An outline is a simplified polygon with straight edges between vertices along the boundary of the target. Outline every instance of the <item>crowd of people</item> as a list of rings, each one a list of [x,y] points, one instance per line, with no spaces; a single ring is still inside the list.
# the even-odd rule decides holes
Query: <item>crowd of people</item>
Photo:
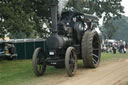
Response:
[[[102,51],[105,52],[109,53],[110,52],[114,52],[112,53],[116,54],[118,50],[119,53],[126,53],[128,48],[128,42],[121,40],[120,41],[112,40],[114,41],[110,40],[112,41],[106,40],[105,41],[102,45]]]

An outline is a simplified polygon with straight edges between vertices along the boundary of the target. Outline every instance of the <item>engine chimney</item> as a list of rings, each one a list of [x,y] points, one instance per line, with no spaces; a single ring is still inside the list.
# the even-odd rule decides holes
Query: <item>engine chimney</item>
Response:
[[[52,30],[51,28],[52,33],[57,33],[58,29],[57,31],[57,12],[58,0],[52,0],[51,9],[51,13],[52,25]]]

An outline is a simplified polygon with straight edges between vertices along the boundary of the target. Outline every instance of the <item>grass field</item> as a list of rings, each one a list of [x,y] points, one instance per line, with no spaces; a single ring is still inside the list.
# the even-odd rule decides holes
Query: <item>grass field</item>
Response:
[[[32,68],[32,64],[31,60],[19,60],[7,61],[4,60],[0,61],[0,85],[18,85],[22,84],[26,82],[32,81],[38,79],[33,72]],[[123,58],[128,58],[128,54],[124,54],[116,53],[118,54],[106,53],[102,53],[101,62],[101,63],[103,62],[115,60]],[[57,69],[53,67],[49,66],[48,65],[46,72],[44,76],[49,76],[51,74],[62,74],[66,71],[63,69]],[[79,65],[83,65],[82,64],[80,60]]]

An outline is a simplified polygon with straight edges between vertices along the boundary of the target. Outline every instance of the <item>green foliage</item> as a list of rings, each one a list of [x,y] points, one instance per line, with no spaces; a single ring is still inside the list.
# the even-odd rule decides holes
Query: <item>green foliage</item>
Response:
[[[127,30],[128,24],[128,17],[124,16],[122,16],[122,18],[116,20],[112,19],[108,22],[110,23],[103,24],[105,25],[101,27],[101,30],[103,35],[105,39],[108,38],[119,40],[123,40],[128,41],[128,37],[127,39],[128,35],[127,37],[128,32],[128,28]]]
[[[124,16],[121,17],[123,18],[113,21],[113,23],[114,25],[119,28],[115,34],[114,33],[113,39],[122,40],[128,41],[128,35],[127,37],[128,33],[128,17]]]
[[[36,13],[38,17],[42,18],[40,19],[47,18],[47,20],[50,16],[50,7],[49,9],[50,5],[50,4],[52,0],[25,0],[24,6],[25,4],[24,10],[27,12],[31,12],[31,11]]]
[[[123,0],[69,0],[68,7],[70,7],[68,8],[73,7],[73,10],[82,12],[92,14],[94,14],[101,18],[102,16],[104,19],[104,23],[105,23],[111,19],[111,18],[115,18],[116,19],[120,18],[122,14],[120,13],[124,13],[123,9],[125,8],[122,6],[121,5],[121,1]]]
[[[35,14],[34,12],[30,12],[30,13],[25,12],[23,8],[24,8],[25,0],[10,0],[12,1],[8,0],[3,0],[0,4],[1,4],[0,7],[0,14],[4,21],[0,23],[2,26],[1,28],[7,29],[5,31],[7,32],[5,33],[6,32],[2,33],[4,35],[8,33],[11,35],[15,35],[19,33],[20,32],[24,32],[25,35],[26,36],[28,37],[32,34],[30,33],[34,31],[33,30],[35,27],[35,22],[31,19]],[[21,37],[24,36],[24,35],[21,35]],[[15,38],[17,38],[16,35]]]
[[[105,23],[103,27],[100,29],[104,30],[102,31],[105,39],[112,39],[112,38],[116,32],[117,32],[119,28],[115,26],[112,22],[113,21],[108,21],[110,22]]]
[[[42,28],[42,24],[46,23],[48,26],[49,27],[50,16],[50,4],[51,4],[53,0],[1,0],[0,3],[0,29],[1,29],[0,33],[0,37],[4,38],[4,36],[8,34],[9,37],[14,38],[33,38],[38,36],[40,37],[44,37],[44,34],[47,32],[46,29]],[[102,16],[104,19],[104,23],[105,23],[111,19],[112,17],[117,18],[121,17],[121,13],[123,13],[123,8],[121,5],[121,1],[123,0],[69,0],[69,2],[67,5],[66,10],[70,10],[77,11],[84,13],[94,14],[101,18]]]

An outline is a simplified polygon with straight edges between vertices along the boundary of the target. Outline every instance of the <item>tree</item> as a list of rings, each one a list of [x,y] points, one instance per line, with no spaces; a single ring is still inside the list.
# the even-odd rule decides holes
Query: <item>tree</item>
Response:
[[[105,39],[112,39],[112,38],[119,28],[113,25],[113,23],[109,21],[110,22],[105,23],[101,29],[102,29],[102,33]]]
[[[1,0],[0,3],[0,29],[3,31],[0,31],[0,37],[4,37],[7,34],[9,34],[10,37],[14,38],[20,38],[16,36],[20,31],[21,36],[22,35],[25,35],[21,38],[28,38],[36,36],[41,36],[42,38],[42,34],[47,31],[46,30],[42,28],[40,24],[44,24],[45,23],[49,26],[49,22],[51,21],[50,12],[50,5],[52,0]],[[104,17],[104,23],[105,23],[110,20],[109,19],[113,17],[115,18],[119,18],[123,12],[123,8],[121,5],[121,1],[123,0],[69,0],[69,2],[65,10],[67,10],[71,9],[74,11],[79,11],[83,13],[95,14],[96,15],[100,17]],[[47,27],[49,28],[51,27]]]
[[[23,7],[24,7],[25,0],[10,0],[12,1],[8,0],[2,0],[0,3],[0,18],[4,19],[3,20],[3,22],[0,22],[1,28],[3,32],[0,33],[4,36],[5,36],[5,34],[13,35],[14,33],[14,36],[16,32],[18,35],[18,32],[24,32],[25,36],[29,37],[33,31],[33,30],[35,27],[35,23],[32,18],[34,15],[35,17],[35,13],[33,12],[28,12],[24,11]]]
[[[69,0],[68,7],[67,5],[66,11],[68,8],[68,10],[70,9],[74,11],[79,11],[83,13],[93,14],[98,16],[99,18],[103,18],[103,26],[101,27],[103,31],[102,31],[105,38],[112,38],[113,35],[117,32],[118,28],[113,25],[110,21],[111,21],[111,19],[115,20],[116,19],[120,19],[122,15],[122,13],[124,13],[123,9],[125,8],[121,5],[121,1],[123,0]]]
[[[117,20],[115,20],[113,21],[113,25],[119,28],[113,37],[114,39],[121,40],[128,41],[128,35],[127,37],[128,31],[128,17],[126,16],[122,16],[122,18]]]
[[[121,18],[122,13],[124,13],[123,9],[125,8],[121,5],[121,1],[123,0],[69,0],[68,6],[67,6],[68,8],[73,7],[73,10],[83,12],[83,13],[94,14],[98,16],[100,18],[101,18],[103,17],[104,21],[103,19],[104,23],[105,23],[111,19],[112,18],[117,19]]]

